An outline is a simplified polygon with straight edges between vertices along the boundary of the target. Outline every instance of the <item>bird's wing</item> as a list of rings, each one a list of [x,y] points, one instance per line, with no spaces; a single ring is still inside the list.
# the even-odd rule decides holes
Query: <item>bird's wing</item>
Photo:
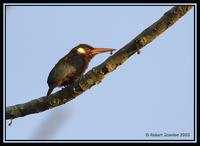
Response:
[[[71,76],[76,73],[76,68],[73,66],[67,63],[63,62],[58,62],[60,63],[57,63],[51,71],[48,78],[47,82],[50,86],[50,84],[54,84],[61,81],[65,79],[69,76]]]

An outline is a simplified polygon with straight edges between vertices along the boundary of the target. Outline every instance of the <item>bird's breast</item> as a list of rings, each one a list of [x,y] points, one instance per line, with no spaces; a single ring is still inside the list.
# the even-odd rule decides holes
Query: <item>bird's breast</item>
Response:
[[[89,62],[83,57],[85,56],[74,56],[68,59],[63,61],[59,61],[54,67],[50,73],[48,79],[48,84],[53,84],[55,86],[60,86],[64,84],[69,83],[80,77],[85,71],[87,69]]]
[[[85,56],[74,56],[72,60],[71,58],[67,63],[68,63],[74,67],[76,68],[77,74],[79,73],[83,73],[88,66],[89,62],[87,62],[85,58],[83,57]]]

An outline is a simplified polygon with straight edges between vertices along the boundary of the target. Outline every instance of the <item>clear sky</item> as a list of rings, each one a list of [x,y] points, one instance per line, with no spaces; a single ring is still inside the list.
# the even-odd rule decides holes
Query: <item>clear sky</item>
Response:
[[[80,139],[147,139],[193,139],[194,115],[194,79],[194,43],[194,13],[192,9],[174,25],[149,44],[142,49],[140,55],[135,54],[116,70],[106,76],[102,82],[66,104],[50,110],[40,113],[18,118],[13,121],[12,126],[8,126],[9,121],[6,121],[6,140],[53,139],[57,140]],[[81,43],[86,43],[95,47],[106,47],[119,49],[156,21],[168,10],[173,6],[6,6],[6,106],[23,103],[42,96],[46,95],[48,89],[47,78],[50,71],[60,58],[69,52],[71,48]],[[171,134],[190,133],[189,137],[147,137],[145,133],[151,133],[162,134],[166,133]],[[104,61],[111,54],[102,54],[94,58],[90,64],[88,70]],[[59,91],[57,87],[53,92]]]

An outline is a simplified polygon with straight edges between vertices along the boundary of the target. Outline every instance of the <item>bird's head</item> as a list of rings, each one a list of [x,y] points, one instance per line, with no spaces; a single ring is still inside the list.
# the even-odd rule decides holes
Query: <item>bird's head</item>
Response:
[[[77,46],[73,49],[74,52],[75,50],[77,54],[82,55],[86,57],[91,58],[98,54],[106,52],[111,52],[115,50],[116,49],[106,48],[95,48],[86,44],[81,44]]]

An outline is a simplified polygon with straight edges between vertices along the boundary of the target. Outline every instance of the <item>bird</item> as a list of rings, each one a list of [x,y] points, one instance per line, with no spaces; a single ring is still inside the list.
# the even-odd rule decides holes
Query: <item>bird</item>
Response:
[[[116,49],[108,48],[95,48],[87,44],[80,44],[73,48],[72,48],[70,52],[59,60],[55,65],[51,71],[50,72],[47,81],[49,88],[47,94],[48,97],[56,87],[66,87],[68,86],[76,80],[80,78],[88,67],[89,63],[93,57],[97,55],[98,54],[106,52],[111,52],[111,53]]]

